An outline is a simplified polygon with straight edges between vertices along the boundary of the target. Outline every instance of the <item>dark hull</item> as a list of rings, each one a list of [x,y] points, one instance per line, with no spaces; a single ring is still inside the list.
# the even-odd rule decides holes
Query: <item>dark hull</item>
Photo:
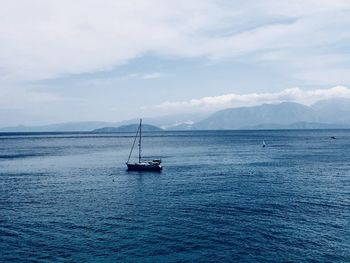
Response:
[[[144,165],[136,163],[132,164],[128,164],[127,162],[128,171],[160,171],[162,170],[162,166],[160,164]]]

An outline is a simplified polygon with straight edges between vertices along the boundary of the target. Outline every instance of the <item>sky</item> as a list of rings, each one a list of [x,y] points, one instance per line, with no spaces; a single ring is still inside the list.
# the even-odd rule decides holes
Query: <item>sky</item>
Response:
[[[134,118],[211,111],[228,107],[248,106],[285,101],[294,101],[309,105],[318,100],[339,97],[350,97],[350,1],[346,0],[185,0],[24,0],[0,0],[0,127],[19,125],[35,125],[75,121],[118,121]]]

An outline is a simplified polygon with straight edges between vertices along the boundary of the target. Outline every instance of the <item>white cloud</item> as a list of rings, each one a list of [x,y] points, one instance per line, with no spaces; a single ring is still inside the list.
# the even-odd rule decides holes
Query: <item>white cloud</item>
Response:
[[[2,78],[13,78],[23,80],[33,80],[56,77],[69,74],[106,70],[148,53],[155,53],[170,56],[193,57],[202,56],[213,59],[221,59],[273,48],[308,48],[338,42],[347,37],[346,33],[350,24],[347,11],[350,7],[350,2],[342,0],[310,0],[280,1],[274,0],[237,2],[208,0],[180,0],[176,1],[154,0],[141,1],[131,0],[125,1],[103,0],[90,1],[78,0],[56,0],[51,1],[35,0],[30,1],[0,0],[0,73]],[[288,18],[297,19],[285,23]]]
[[[62,119],[70,117],[76,111],[76,119],[87,118],[103,118],[106,113],[94,104],[104,105],[106,100],[114,96],[100,87],[113,87],[117,90],[128,87],[123,82],[143,81],[129,87],[146,87],[153,79],[168,76],[158,70],[171,74],[173,80],[181,83],[181,77],[177,78],[169,69],[156,66],[152,68],[141,64],[137,67],[131,67],[114,75],[114,68],[134,60],[150,54],[158,58],[198,58],[218,62],[229,59],[239,60],[247,65],[247,68],[273,64],[269,71],[282,68],[281,73],[287,73],[300,86],[311,84],[350,85],[350,59],[348,54],[350,35],[350,0],[295,0],[291,1],[271,0],[249,0],[241,1],[219,0],[89,0],[32,0],[28,1],[10,0],[0,0],[0,108],[5,109],[19,109],[23,112],[31,112],[36,109],[35,119],[40,119],[43,112],[50,113],[50,118],[66,112]],[[280,93],[232,94],[180,102],[166,102],[159,107],[177,110],[202,109],[277,101],[284,96],[294,98],[300,94],[305,97],[304,92],[298,89],[290,89]],[[125,114],[135,110],[135,105],[144,103],[147,107],[156,103],[154,93],[159,101],[165,100],[165,92],[152,93],[141,99],[126,97],[122,92],[114,94],[116,102],[130,100],[129,109],[125,109]],[[42,88],[38,92],[29,84],[39,80],[64,77],[83,73],[93,73],[81,76],[81,83],[51,82],[40,82]],[[83,107],[72,105],[70,109],[65,102],[71,97],[88,99],[90,107],[80,111]],[[202,76],[191,76],[187,83],[194,83]],[[185,94],[188,86],[179,84],[179,92]],[[194,87],[191,94],[196,90],[201,97],[199,87]],[[249,76],[249,70],[244,69],[243,75]],[[90,91],[90,96],[83,96],[86,91]],[[187,72],[192,73],[190,66]],[[98,114],[96,108],[101,110]]]
[[[168,101],[158,105],[156,107],[169,112],[209,111],[232,107],[252,106],[267,103],[278,103],[286,101],[292,102],[296,102],[308,105],[320,100],[335,98],[350,98],[350,89],[342,86],[337,86],[332,88],[326,89],[302,90],[299,88],[294,88],[286,89],[282,91],[273,93],[261,93],[239,94],[229,94],[218,96],[206,97],[184,101],[172,102]]]
[[[155,79],[160,78],[164,76],[165,75],[159,72],[151,72],[153,73],[148,73],[143,75],[142,78],[145,79]]]
[[[93,87],[110,86],[116,85],[120,80],[142,80],[147,80],[158,79],[163,77],[167,75],[166,74],[159,72],[151,72],[147,73],[130,73],[125,75],[113,77],[107,77],[91,78],[81,81],[82,85],[87,86]]]

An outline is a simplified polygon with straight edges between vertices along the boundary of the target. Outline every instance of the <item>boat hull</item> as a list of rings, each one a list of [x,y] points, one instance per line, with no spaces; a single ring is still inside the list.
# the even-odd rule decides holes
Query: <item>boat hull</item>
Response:
[[[151,164],[133,163],[126,163],[128,171],[160,171],[162,170],[162,166],[159,164]]]

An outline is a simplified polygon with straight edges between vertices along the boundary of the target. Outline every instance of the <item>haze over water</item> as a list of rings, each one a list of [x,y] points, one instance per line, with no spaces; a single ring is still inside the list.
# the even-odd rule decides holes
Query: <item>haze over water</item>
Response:
[[[162,157],[164,170],[160,173],[127,172],[125,164],[133,139],[133,134],[38,134],[32,135],[0,134],[0,261],[31,261],[104,262],[120,261],[133,262],[180,262],[223,261],[260,262],[350,262],[350,134],[348,130],[328,131],[212,131],[144,133],[143,152],[145,156]],[[262,140],[268,145],[262,149]]]

